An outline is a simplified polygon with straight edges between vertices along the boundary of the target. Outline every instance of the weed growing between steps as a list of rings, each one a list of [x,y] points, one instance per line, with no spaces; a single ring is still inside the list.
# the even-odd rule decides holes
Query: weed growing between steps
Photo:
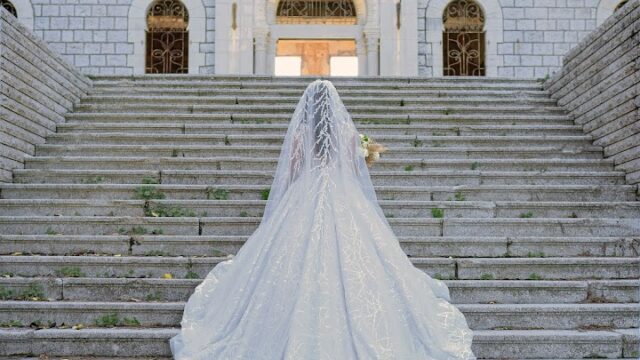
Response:
[[[0,300],[11,300],[34,301],[47,301],[44,291],[43,287],[39,284],[30,284],[27,288],[20,291],[9,289],[4,286],[0,286]]]

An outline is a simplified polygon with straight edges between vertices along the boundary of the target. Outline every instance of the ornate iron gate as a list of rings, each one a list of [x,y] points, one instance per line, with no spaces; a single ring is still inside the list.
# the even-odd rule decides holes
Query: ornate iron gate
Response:
[[[0,0],[0,6],[5,8],[7,10],[14,16],[17,18],[18,15],[14,5],[9,1],[7,0]]]
[[[147,15],[146,52],[146,73],[188,73],[188,52],[189,40],[187,27],[189,18],[188,13],[184,5],[178,0],[156,0],[151,6]]]
[[[278,23],[322,22],[329,21],[333,23],[355,24],[357,15],[355,6],[352,0],[280,0],[277,6],[276,13],[276,19]]]
[[[446,7],[443,17],[444,30],[443,37],[443,75],[448,76],[481,76],[485,75],[485,34],[483,30],[484,24],[484,15],[478,4],[471,0],[455,0]]]

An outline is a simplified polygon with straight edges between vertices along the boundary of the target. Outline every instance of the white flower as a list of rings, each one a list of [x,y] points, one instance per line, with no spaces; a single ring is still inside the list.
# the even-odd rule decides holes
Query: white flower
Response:
[[[362,148],[362,153],[363,151],[364,157],[365,157],[369,156],[369,152],[368,149],[364,148]]]
[[[380,156],[379,152],[372,152],[372,158],[375,162],[376,161],[380,158]]]

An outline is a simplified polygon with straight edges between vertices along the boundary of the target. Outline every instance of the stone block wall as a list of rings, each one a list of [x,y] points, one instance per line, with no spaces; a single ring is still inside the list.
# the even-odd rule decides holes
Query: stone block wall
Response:
[[[52,51],[46,43],[36,37],[22,24],[6,10],[0,6],[0,182],[12,182],[12,169],[23,167],[23,159],[25,155],[34,155],[36,144],[44,143],[46,135],[56,131],[56,124],[64,122],[64,114],[71,111],[73,107],[91,86],[90,80]]]
[[[51,48],[72,64],[79,68],[86,75],[130,75],[134,73],[129,57],[134,56],[134,45],[131,41],[129,30],[130,24],[130,16],[145,17],[144,9],[134,8],[141,14],[129,14],[133,0],[93,0],[89,1],[67,0],[31,0],[34,12],[34,33],[50,44]],[[189,13],[191,17],[206,17],[205,42],[199,43],[199,51],[205,55],[205,63],[198,68],[199,73],[214,73],[215,7],[215,0],[202,0],[206,14]],[[140,31],[139,38],[143,39],[144,31]]]
[[[616,169],[623,170],[627,173],[627,181],[631,184],[640,184],[640,72],[640,0],[630,0],[625,6],[610,17],[595,31],[587,36],[564,57],[562,70],[545,83],[545,87],[561,106],[565,107],[574,118],[576,123],[582,125],[584,132],[593,136],[594,144],[603,146],[605,157],[614,159]]]
[[[488,9],[491,3],[495,2],[494,8],[501,9],[490,16],[502,18],[495,19],[501,28],[502,38],[497,44],[497,60],[487,66],[495,66],[496,76],[523,78],[543,78],[560,69],[562,57],[583,38],[596,28],[598,7],[601,0],[476,0],[484,9]],[[419,0],[418,5],[418,20],[419,42],[418,46],[419,64],[419,73],[424,76],[431,76],[435,73],[431,57],[435,54],[441,56],[441,52],[434,51],[434,47],[442,47],[442,37],[436,42],[428,42],[427,31],[435,31],[427,26],[427,9],[439,2],[432,0]],[[495,41],[487,30],[487,41]],[[435,12],[441,16],[444,9],[439,7]]]

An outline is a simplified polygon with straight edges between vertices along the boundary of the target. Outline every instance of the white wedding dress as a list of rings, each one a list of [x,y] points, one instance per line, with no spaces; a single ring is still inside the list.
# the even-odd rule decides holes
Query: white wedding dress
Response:
[[[472,334],[462,313],[451,304],[446,284],[429,276],[414,266],[407,257],[379,207],[360,146],[359,134],[331,82],[317,80],[308,86],[297,106],[287,132],[269,197],[261,223],[235,256],[216,265],[191,296],[185,306],[180,333],[170,340],[171,351],[177,360],[248,359],[342,360],[357,359],[475,359],[471,349]]]

